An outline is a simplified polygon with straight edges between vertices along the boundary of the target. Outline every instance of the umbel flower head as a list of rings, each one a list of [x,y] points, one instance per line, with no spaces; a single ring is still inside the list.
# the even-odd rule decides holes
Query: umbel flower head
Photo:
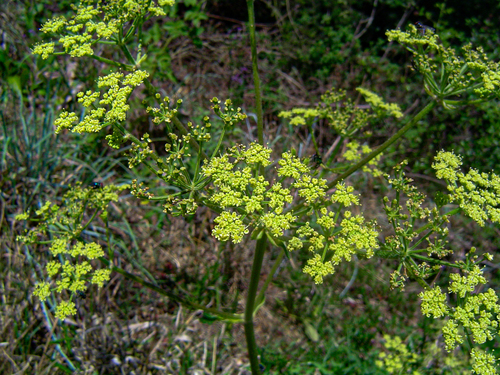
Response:
[[[450,201],[458,204],[465,214],[469,216],[481,226],[484,226],[486,219],[496,223],[500,222],[500,177],[493,173],[479,173],[476,169],[471,169],[465,175],[460,169],[462,164],[460,156],[456,156],[453,152],[448,152],[442,151],[438,153],[432,166],[436,171],[436,176],[447,181],[447,187],[450,194]]]
[[[500,97],[500,69],[499,64],[489,60],[481,46],[475,49],[469,44],[462,47],[459,56],[453,48],[443,46],[438,35],[429,30],[424,33],[411,24],[407,32],[399,30],[388,30],[386,34],[389,41],[396,41],[406,47],[413,55],[413,65],[424,77],[424,83],[427,93],[434,99],[438,101],[446,108],[454,108],[471,100],[477,99],[477,101]]]
[[[449,294],[456,294],[457,306],[453,307],[448,306],[446,294],[437,286],[419,294],[422,301],[421,308],[424,315],[435,318],[444,317],[448,319],[442,330],[447,352],[450,352],[465,341],[465,336],[469,336],[474,344],[479,345],[492,340],[498,332],[500,316],[500,307],[496,293],[492,288],[480,293],[474,293],[476,286],[487,283],[478,265],[474,265],[462,275],[453,272],[450,277]],[[482,374],[486,375],[497,374],[495,367],[496,360],[494,356],[484,352],[478,348],[472,348],[471,353],[473,371],[477,374]],[[471,249],[472,254],[476,249]]]
[[[61,36],[56,42],[35,45],[32,53],[41,55],[44,60],[54,53],[57,45],[61,45],[66,53],[73,57],[82,57],[94,54],[94,46],[101,40],[109,40],[118,41],[118,34],[125,25],[137,18],[142,18],[149,14],[155,16],[166,16],[163,7],[174,5],[175,0],[109,0],[105,1],[97,0],[82,0],[78,6],[71,5],[75,11],[75,15],[68,19],[62,16],[56,17],[44,23],[41,29],[42,32]]]
[[[66,129],[79,133],[89,133],[101,131],[104,127],[117,122],[123,122],[130,107],[127,102],[134,88],[140,85],[150,74],[142,70],[137,70],[125,76],[123,73],[111,73],[103,77],[99,77],[97,84],[99,89],[105,89],[104,94],[98,91],[94,92],[90,90],[83,92],[77,93],[78,101],[85,107],[90,109],[87,115],[80,122],[78,115],[74,112],[63,111],[55,121],[56,133]]]
[[[363,88],[358,88],[357,91],[361,93],[370,105],[371,111],[367,108],[363,108],[355,104],[352,99],[347,98],[345,90],[330,90],[321,96],[321,102],[314,108],[295,108],[290,111],[284,111],[280,112],[279,117],[290,118],[290,124],[298,126],[306,125],[310,126],[316,118],[324,119],[333,130],[338,134],[344,137],[351,137],[361,129],[369,125],[371,120],[377,117],[382,117],[393,116],[400,119],[403,115],[398,105],[385,103],[379,96]]]
[[[384,346],[387,352],[383,351],[378,355],[380,359],[376,361],[376,365],[381,368],[385,368],[390,374],[395,374],[408,373],[407,370],[422,360],[418,354],[410,352],[399,336],[392,337],[388,335],[384,335]],[[415,375],[417,372],[413,372]]]
[[[47,273],[51,278],[59,275],[54,291],[60,293],[67,289],[73,296],[80,292],[85,292],[87,288],[86,283],[87,280],[101,288],[110,278],[111,269],[99,269],[92,271],[92,267],[87,260],[74,263],[67,259],[63,262],[57,260],[49,262],[46,267]],[[54,241],[50,249],[51,254],[57,258],[58,254],[65,255],[69,255],[69,259],[87,259],[89,260],[104,256],[104,253],[100,245],[93,243],[84,244],[80,242],[71,247],[66,239],[61,238]],[[61,302],[57,307],[55,316],[59,319],[63,319],[67,316],[76,314],[75,304],[72,300]],[[42,302],[51,295],[50,283],[45,281],[35,285],[35,289],[33,295],[38,296]]]
[[[214,220],[216,224],[212,233],[217,239],[224,241],[231,240],[235,243],[241,242],[245,234],[249,233],[251,226],[260,231],[264,230],[273,241],[285,244],[289,250],[297,250],[308,244],[308,248],[313,254],[303,271],[309,274],[317,284],[322,283],[325,276],[334,273],[334,266],[345,260],[350,261],[353,254],[360,254],[371,258],[377,245],[377,232],[374,228],[375,223],[365,223],[365,219],[360,215],[354,215],[346,208],[359,203],[359,199],[353,192],[354,188],[339,184],[331,197],[327,195],[328,186],[325,180],[312,176],[310,167],[295,156],[294,152],[284,152],[275,169],[280,181],[269,181],[259,174],[260,166],[265,167],[271,164],[270,155],[272,150],[253,142],[249,147],[236,146],[220,157],[213,158],[201,168],[205,176],[210,177],[215,189],[209,200],[224,211]],[[295,213],[295,206],[291,205],[295,196],[301,197],[308,210],[308,222],[301,225],[297,224],[298,217]],[[285,233],[291,236],[287,241],[284,237]],[[313,227],[308,223],[313,218]]]
[[[59,237],[51,241],[49,250],[54,259],[47,264],[45,268],[49,279],[36,284],[33,294],[44,301],[54,292],[61,294],[69,293],[70,298],[59,303],[56,309],[56,318],[63,319],[67,316],[77,314],[73,298],[80,293],[85,292],[88,288],[87,283],[94,284],[101,288],[110,277],[111,270],[107,268],[103,269],[96,269],[90,262],[105,255],[101,246],[96,243],[84,243],[77,239],[86,228],[82,223],[86,209],[94,210],[94,217],[100,212],[100,217],[104,219],[108,216],[106,209],[110,202],[119,200],[116,192],[128,188],[127,184],[119,187],[108,185],[98,189],[90,187],[83,188],[78,184],[65,194],[60,205],[53,204],[49,201],[36,211],[36,218],[41,223],[24,236],[19,236],[17,240],[30,244],[36,243],[40,237],[45,237],[51,228],[57,227]],[[16,216],[16,220],[27,220],[29,216],[27,212]]]

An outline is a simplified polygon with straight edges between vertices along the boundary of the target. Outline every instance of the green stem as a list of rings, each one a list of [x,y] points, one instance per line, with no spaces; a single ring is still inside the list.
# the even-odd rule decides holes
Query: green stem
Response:
[[[415,251],[413,250],[418,248],[417,247],[434,233],[434,232],[435,231],[431,230],[427,233],[416,242],[416,243],[411,246],[409,251]],[[420,249],[417,251],[422,251],[422,249]]]
[[[260,276],[260,274],[266,247],[267,237],[265,233],[262,233],[261,237],[257,240],[251,274],[251,276],[244,316],[244,325],[247,344],[247,349],[251,367],[252,374],[255,375],[259,374],[259,363],[258,359],[253,320],[256,297]]]
[[[274,263],[272,268],[267,277],[257,297],[256,298],[256,303],[258,306],[261,304],[265,297],[265,293],[268,287],[268,286],[273,278],[276,271],[278,267],[281,263],[285,254],[285,250],[283,249],[282,248],[277,258]]]
[[[428,283],[422,278],[416,274],[416,270],[418,270],[418,266],[412,258],[411,258],[407,261],[403,262],[406,269],[410,277],[413,277],[421,287],[425,290],[429,290],[431,289]]]
[[[452,263],[433,258],[428,257],[418,254],[410,252],[412,258],[416,258],[426,262],[428,263],[442,265],[459,269],[461,269],[461,266],[456,264],[457,263]],[[421,251],[423,250],[418,250]]]
[[[259,364],[257,354],[257,347],[255,337],[253,322],[254,308],[261,269],[267,241],[267,237],[264,232],[261,237],[257,240],[252,268],[251,276],[244,316],[244,324],[247,347],[251,368],[252,374],[255,375],[259,374]],[[249,30],[251,46],[252,60],[252,69],[254,81],[256,103],[257,123],[258,143],[264,146],[263,127],[262,99],[261,95],[260,80],[258,72],[255,26],[254,0],[247,0],[247,5],[249,21]]]
[[[252,68],[254,81],[255,93],[256,106],[257,122],[257,126],[258,140],[259,144],[264,145],[263,130],[262,98],[261,94],[259,72],[258,74],[257,51],[256,47],[255,24],[254,0],[247,0],[247,5],[249,21],[249,30],[251,46],[252,62]]]
[[[471,338],[471,334],[469,329],[465,327],[464,326],[464,330],[466,334],[467,342],[469,346],[469,349],[471,349],[475,347]]]
[[[437,105],[437,101],[432,101],[427,105],[411,120],[403,127],[390,138],[375,150],[368,154],[360,161],[351,167],[345,172],[332,181],[328,186],[331,188],[335,186],[339,182],[345,180],[349,176],[356,171],[361,168],[377,156],[384,151],[391,145],[398,140],[412,127],[425,116]]]
[[[442,216],[442,217],[444,221],[444,218],[454,215],[462,210],[461,209],[460,207],[457,207]],[[421,227],[417,230],[416,229],[415,233],[419,234],[431,227],[433,224],[434,223],[430,222]]]
[[[224,127],[220,136],[217,144],[211,156],[211,160],[212,159],[217,156],[217,154],[222,144],[223,138],[224,140],[225,132],[225,127]]]
[[[314,135],[314,131],[312,125],[312,123],[308,121],[307,127],[308,127],[309,132],[311,136],[311,139],[314,145],[315,151],[318,156],[320,156],[319,148]]]
[[[94,55],[89,56],[93,59],[106,64],[113,66],[118,67],[126,71],[132,71],[134,70],[134,66],[125,64],[112,60],[100,56]]]
[[[81,233],[85,230],[87,229],[87,228],[93,221],[99,212],[100,211],[96,209],[93,213],[89,220],[87,222],[79,231],[79,233]]]

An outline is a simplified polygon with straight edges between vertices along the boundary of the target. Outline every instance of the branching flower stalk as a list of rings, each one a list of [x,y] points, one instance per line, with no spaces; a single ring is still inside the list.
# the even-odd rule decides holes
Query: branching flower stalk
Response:
[[[348,169],[329,183],[329,187],[333,187],[339,182],[344,180],[352,174],[364,166],[383,152],[394,143],[403,137],[406,132],[414,126],[421,120],[436,106],[436,102],[433,101],[428,104],[414,117],[405,125],[385,142],[376,149],[374,150],[357,163],[353,165]]]
[[[244,323],[248,354],[250,362],[250,366],[253,374],[259,374],[259,368],[257,346],[255,338],[253,319],[255,312],[255,303],[262,265],[264,255],[266,250],[267,236],[265,233],[261,233],[261,238],[258,239],[256,244],[246,305],[244,315],[245,319]],[[251,46],[252,62],[252,70],[254,82],[254,88],[256,105],[258,142],[262,146],[264,145],[263,122],[262,99],[257,59],[257,49],[255,25],[254,0],[247,0],[247,5],[249,21],[248,23]],[[260,171],[263,172],[263,166]]]
[[[136,275],[132,274],[113,264],[113,255],[114,249],[108,231],[107,235],[108,259],[106,259],[100,245],[96,243],[90,243],[83,245],[81,234],[85,233],[85,228],[93,222],[98,212],[103,219],[107,220],[107,209],[111,201],[116,201],[117,195],[112,192],[125,190],[128,186],[124,185],[119,188],[108,184],[103,190],[97,190],[76,186],[67,193],[59,205],[52,204],[48,201],[42,209],[36,212],[36,216],[31,219],[39,220],[40,224],[18,240],[28,244],[38,244],[51,243],[51,254],[58,260],[48,263],[47,268],[48,274],[51,278],[55,278],[65,266],[69,271],[62,273],[62,281],[58,283],[57,293],[63,294],[66,289],[70,294],[70,299],[59,305],[55,316],[62,319],[69,315],[73,315],[75,306],[73,300],[79,291],[86,291],[87,287],[81,281],[87,280],[102,287],[103,283],[109,279],[109,272],[116,272],[187,307],[196,310],[202,310],[206,313],[215,314],[221,318],[233,322],[243,322],[243,314],[233,314],[206,307],[194,301],[189,294],[177,286],[175,291],[166,290]],[[78,271],[79,263],[75,262],[74,272],[69,268],[70,262],[79,258],[86,258],[90,260],[99,260],[106,268],[94,271],[94,277],[90,278],[84,275],[91,274],[88,262],[83,262],[87,272]],[[34,295],[39,296],[42,301],[49,297],[47,293],[51,291],[49,283],[43,282],[36,285]],[[59,228],[58,239],[50,241],[40,241],[39,238],[45,237],[49,232],[56,234],[52,226]],[[97,204],[99,205],[87,220],[85,213],[89,202],[92,209]],[[28,220],[28,214],[16,216],[17,220]],[[76,246],[70,247],[71,243],[75,242]],[[80,224],[85,220],[85,225]]]

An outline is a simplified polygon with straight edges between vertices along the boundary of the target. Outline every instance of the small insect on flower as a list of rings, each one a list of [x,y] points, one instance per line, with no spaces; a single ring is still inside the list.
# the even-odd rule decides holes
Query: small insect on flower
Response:
[[[99,189],[103,188],[103,183],[99,182],[92,182],[90,186],[91,188],[95,189]]]
[[[77,294],[78,298],[85,299],[86,299],[86,294],[82,291],[77,291]]]
[[[428,30],[433,34],[435,33],[436,29],[432,27],[425,25],[424,26],[421,22],[417,21],[416,23],[415,21],[415,25],[421,34],[421,35],[425,35],[426,34]]]

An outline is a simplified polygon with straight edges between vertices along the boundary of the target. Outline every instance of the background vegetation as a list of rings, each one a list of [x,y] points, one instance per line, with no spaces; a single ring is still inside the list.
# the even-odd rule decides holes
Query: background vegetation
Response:
[[[30,48],[45,36],[37,31],[43,22],[57,14],[68,14],[74,1],[12,1],[0,5],[0,119],[1,123],[0,196],[1,250],[0,373],[71,373],[66,357],[84,373],[121,374],[176,374],[243,373],[246,362],[245,345],[241,326],[205,322],[199,313],[187,310],[116,274],[102,291],[93,290],[79,302],[78,319],[60,329],[47,328],[39,302],[30,296],[46,260],[46,248],[27,248],[14,241],[25,228],[13,220],[15,214],[40,208],[46,200],[58,197],[74,183],[97,181],[117,184],[144,179],[139,170],[130,173],[122,155],[105,146],[99,135],[54,135],[53,118],[63,108],[77,110],[75,94],[96,79],[99,67],[84,60],[68,65],[62,57],[43,60],[31,54]],[[500,4],[496,1],[439,3],[431,1],[265,1],[257,2],[259,64],[263,83],[266,136],[277,152],[295,147],[300,156],[311,157],[314,152],[309,137],[277,116],[278,112],[298,106],[314,106],[323,92],[332,87],[345,89],[353,99],[360,99],[353,88],[362,85],[410,112],[425,99],[420,77],[412,70],[410,57],[402,47],[387,42],[384,31],[420,21],[436,28],[443,43],[459,46],[466,43],[483,46],[490,59],[498,60]],[[421,354],[434,341],[440,327],[419,313],[418,286],[409,286],[404,293],[389,289],[389,267],[383,262],[357,261],[345,265],[319,288],[302,272],[305,256],[298,253],[281,268],[268,292],[266,305],[257,316],[257,340],[263,351],[261,361],[269,374],[383,374],[387,372],[375,365],[385,334],[402,336],[410,351]],[[142,67],[152,73],[154,83],[167,95],[185,101],[180,114],[197,122],[206,115],[211,97],[230,98],[250,116],[245,125],[233,133],[234,142],[249,143],[256,135],[245,1],[178,1],[165,19],[152,21],[144,40],[149,58]],[[162,211],[125,195],[112,209],[109,220],[124,268],[153,279],[166,288],[186,289],[203,304],[238,308],[243,300],[252,257],[245,245],[220,244],[210,235],[212,214],[202,210],[191,221],[166,216]],[[408,173],[424,191],[442,190],[429,167],[436,150],[453,150],[464,157],[464,165],[498,173],[500,116],[498,104],[487,104],[450,113],[438,108],[383,157],[384,170],[408,157]],[[452,223],[456,230],[451,244],[458,258],[472,245],[494,252],[499,247],[497,226],[479,227],[465,219]],[[356,174],[349,178],[362,197],[366,215],[381,220],[380,192],[387,191],[385,180]],[[148,132],[159,147],[166,135],[137,110],[131,121],[138,134]],[[395,120],[373,126],[373,136],[366,140],[372,146],[381,143],[400,126]],[[443,359],[431,358],[418,366],[422,373],[437,374],[465,371],[452,369]],[[313,125],[325,154],[334,140],[320,121]],[[104,224],[90,228],[86,235],[99,241],[106,231]],[[488,264],[491,283],[499,283],[496,263]],[[456,361],[462,360],[460,352],[454,354]]]

